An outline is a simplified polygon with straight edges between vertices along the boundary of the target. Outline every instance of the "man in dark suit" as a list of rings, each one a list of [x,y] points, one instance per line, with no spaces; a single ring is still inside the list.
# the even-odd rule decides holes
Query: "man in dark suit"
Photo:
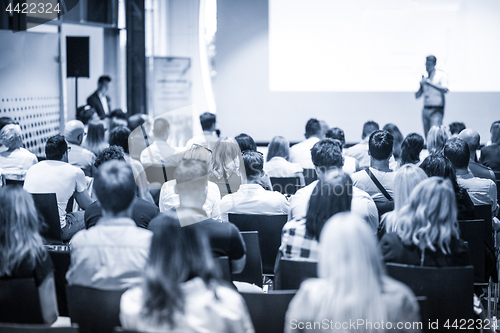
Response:
[[[87,104],[96,110],[100,118],[103,119],[111,112],[110,103],[110,98],[106,94],[108,90],[111,79],[109,76],[101,76],[98,81],[98,88],[92,95],[87,98]]]

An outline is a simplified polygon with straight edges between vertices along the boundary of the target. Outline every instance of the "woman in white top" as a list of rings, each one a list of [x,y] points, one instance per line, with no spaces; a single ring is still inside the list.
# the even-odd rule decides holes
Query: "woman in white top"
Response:
[[[0,144],[8,148],[6,151],[0,153],[0,172],[4,174],[14,174],[20,176],[19,180],[23,179],[26,172],[30,167],[38,162],[36,155],[21,146],[23,145],[22,132],[20,126],[15,124],[9,124],[4,126],[0,132]]]
[[[305,182],[303,174],[303,170],[300,164],[289,162],[289,141],[285,138],[281,136],[275,136],[271,141],[268,147],[267,159],[264,168],[265,173],[270,177],[277,178],[299,177],[301,186],[305,186]]]

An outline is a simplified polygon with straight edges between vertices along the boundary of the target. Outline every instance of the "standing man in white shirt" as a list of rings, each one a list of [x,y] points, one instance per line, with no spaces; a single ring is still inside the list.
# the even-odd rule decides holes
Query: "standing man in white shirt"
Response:
[[[111,82],[111,78],[107,75],[99,77],[98,82],[98,87],[96,91],[92,95],[88,97],[87,102],[88,105],[95,109],[101,119],[103,119],[109,114],[111,110],[110,105],[110,99],[107,94],[109,87],[109,83]]]
[[[424,95],[424,105],[422,113],[422,118],[424,129],[425,138],[426,138],[430,128],[433,126],[441,126],[444,114],[445,98],[444,94],[449,91],[447,75],[442,71],[435,68],[437,59],[432,55],[426,56],[426,65],[427,77],[423,74],[420,83],[420,89],[414,94],[417,99]]]
[[[303,169],[314,169],[314,165],[311,159],[311,150],[314,145],[322,138],[323,132],[320,121],[314,118],[308,120],[306,125],[305,140],[295,145],[290,148],[290,162],[300,164]]]

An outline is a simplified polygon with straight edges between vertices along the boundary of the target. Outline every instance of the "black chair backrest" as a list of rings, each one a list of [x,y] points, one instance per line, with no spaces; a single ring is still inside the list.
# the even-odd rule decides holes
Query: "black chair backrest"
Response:
[[[163,167],[160,165],[150,165],[145,168],[146,177],[149,182],[157,182],[161,184],[162,184],[170,180],[174,179],[173,175],[175,171],[176,167]]]
[[[6,185],[23,186],[24,184],[24,180],[17,180],[9,179],[5,179],[5,183]]]
[[[488,245],[489,246],[493,248],[494,246],[493,234],[492,225],[492,210],[491,212],[492,206],[490,205],[478,205],[473,207],[475,207],[474,221],[475,220],[484,220],[485,222],[485,239]]]
[[[246,261],[245,266],[242,272],[238,274],[233,274],[231,278],[235,281],[239,281],[251,283],[256,285],[262,288],[263,282],[262,273],[262,264],[260,248],[259,243],[259,235],[257,231],[248,231],[244,232],[240,232],[243,239],[246,245]]]
[[[231,277],[231,271],[229,259],[227,256],[222,256],[224,257],[219,257],[217,258],[219,266],[221,270],[223,280],[224,280],[230,283],[232,282]]]
[[[485,263],[486,246],[484,236],[484,232],[485,224],[484,220],[466,220],[464,221],[459,221],[460,234],[462,239],[468,243],[470,253],[471,261],[474,267],[474,282],[486,283],[488,279],[486,276]]]
[[[48,251],[54,266],[54,276],[57,299],[58,304],[59,316],[69,316],[67,303],[66,290],[67,281],[66,278],[66,274],[70,265],[70,252],[68,246],[54,245],[47,245],[46,247]]]
[[[443,325],[448,321],[450,327],[454,320],[468,320],[474,318],[472,302],[474,287],[474,269],[472,266],[460,267],[422,267],[391,263],[386,264],[388,274],[395,279],[404,283],[413,291],[416,296],[426,296],[428,300],[428,312],[431,322],[438,320],[439,324],[438,330],[444,331],[447,330]]]
[[[303,173],[305,181],[305,185],[307,186],[308,185],[316,180],[317,180],[317,174],[315,169],[303,169]]]
[[[67,289],[68,307],[69,313],[72,323],[77,323],[81,333],[107,333],[112,332],[114,327],[120,326],[119,313],[121,296],[125,290],[101,290],[87,287],[72,285],[68,285]]]
[[[62,244],[61,233],[60,221],[57,202],[56,193],[33,193],[32,196],[36,207],[39,213],[44,221],[45,227],[41,231],[42,237],[46,240],[47,244]]]
[[[281,244],[281,235],[282,229],[287,220],[287,215],[258,215],[236,214],[229,213],[229,221],[233,223],[238,227],[240,231],[258,231],[260,248],[262,257],[263,273],[266,274],[273,274],[275,261],[278,250]]]
[[[291,300],[295,294],[295,291],[273,291],[275,292],[263,293],[241,293],[247,305],[256,333],[265,333],[284,332],[285,318],[286,311]]]
[[[291,195],[295,194],[297,189],[300,184],[300,178],[298,177],[283,177],[285,178],[270,177],[270,180],[272,184],[273,190],[273,191],[277,191],[283,194]]]
[[[318,276],[317,271],[317,262],[295,261],[283,259],[279,259],[278,266],[279,274],[275,274],[275,283],[274,288],[284,290],[295,290],[299,289],[301,283],[305,280],[309,278],[314,278]]]
[[[37,287],[33,278],[21,278],[3,279],[0,279],[0,322],[20,323],[31,324],[40,324],[44,323],[42,315],[40,302]]]
[[[74,326],[70,327],[52,327],[45,325],[14,324],[8,323],[0,323],[0,333],[79,333],[78,327]]]

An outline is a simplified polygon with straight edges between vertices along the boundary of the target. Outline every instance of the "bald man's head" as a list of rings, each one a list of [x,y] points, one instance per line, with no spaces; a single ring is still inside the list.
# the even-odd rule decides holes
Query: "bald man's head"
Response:
[[[480,136],[478,132],[474,130],[470,129],[465,129],[460,132],[460,133],[458,137],[463,140],[468,144],[471,156],[474,156],[477,149],[479,149],[480,145]]]
[[[66,123],[65,128],[65,132],[64,134],[67,142],[78,145],[80,145],[83,139],[84,133],[84,125],[81,121],[77,120],[71,120]]]

